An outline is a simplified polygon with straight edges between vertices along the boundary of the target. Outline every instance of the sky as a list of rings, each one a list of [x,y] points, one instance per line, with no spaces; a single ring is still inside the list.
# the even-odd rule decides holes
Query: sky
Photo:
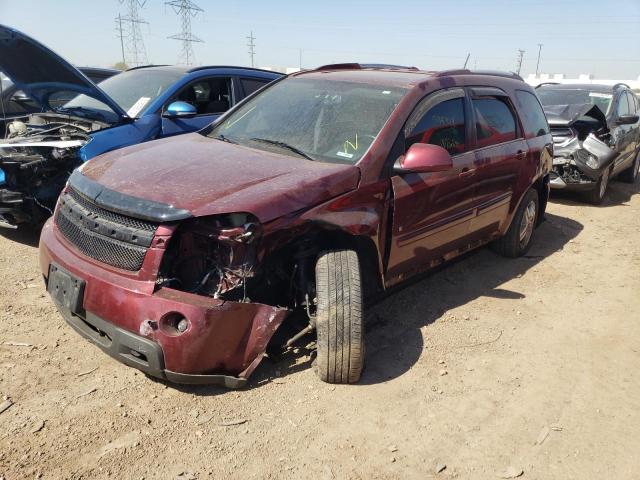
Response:
[[[468,68],[516,71],[518,49],[524,50],[521,74],[525,76],[536,71],[538,44],[542,44],[540,70],[544,73],[563,73],[571,77],[585,72],[604,79],[638,79],[640,75],[640,0],[438,0],[369,1],[349,0],[292,1],[288,0],[194,0],[204,11],[192,18],[192,33],[205,42],[194,44],[195,64],[251,65],[246,36],[252,32],[255,37],[255,65],[263,67],[299,67],[301,57],[304,69],[337,62],[387,63],[416,66],[428,70],[461,68],[470,53]],[[0,23],[16,28],[40,41],[74,64],[84,66],[110,66],[122,59],[120,40],[116,31],[115,16],[126,13],[125,6],[117,0],[0,0]],[[180,63],[181,42],[166,38],[181,31],[180,19],[164,0],[147,0],[138,14],[149,23],[140,25],[149,63]]]

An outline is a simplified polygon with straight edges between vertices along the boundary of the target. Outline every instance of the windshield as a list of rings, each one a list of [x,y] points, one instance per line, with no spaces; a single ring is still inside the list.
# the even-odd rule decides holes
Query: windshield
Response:
[[[405,93],[405,89],[359,83],[299,78],[294,77],[280,82],[268,88],[236,110],[208,133],[210,137],[285,154],[328,162],[347,163],[356,163],[367,150]]]
[[[560,89],[548,88],[539,88],[536,92],[543,106],[564,105],[593,104],[597,106],[601,109],[603,113],[607,114],[609,110],[612,101],[613,95],[608,93],[591,91],[584,89],[570,89],[564,88]]]
[[[140,116],[152,101],[163,93],[179,79],[184,75],[181,71],[169,70],[139,69],[125,72],[109,78],[99,83],[99,87],[123,109],[132,118]],[[101,102],[86,95],[79,95],[65,104],[63,108],[70,109],[76,108],[97,110],[110,112],[109,108]]]

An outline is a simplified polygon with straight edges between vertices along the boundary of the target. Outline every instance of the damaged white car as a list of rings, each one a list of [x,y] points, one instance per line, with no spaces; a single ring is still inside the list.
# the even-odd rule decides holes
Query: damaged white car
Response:
[[[538,85],[536,92],[540,99],[549,123],[554,141],[554,158],[550,184],[552,188],[584,192],[590,203],[599,204],[604,198],[610,179],[617,176],[623,181],[634,182],[637,178],[640,165],[640,104],[630,88],[622,83],[614,86],[598,85],[545,84]]]

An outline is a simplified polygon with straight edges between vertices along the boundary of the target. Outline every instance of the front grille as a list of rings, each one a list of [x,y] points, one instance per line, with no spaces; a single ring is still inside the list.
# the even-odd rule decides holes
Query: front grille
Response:
[[[110,211],[96,205],[93,202],[72,189],[61,195],[59,208],[55,220],[58,228],[65,238],[84,254],[99,261],[109,265],[131,271],[136,271],[140,269],[158,224],[138,219]]]

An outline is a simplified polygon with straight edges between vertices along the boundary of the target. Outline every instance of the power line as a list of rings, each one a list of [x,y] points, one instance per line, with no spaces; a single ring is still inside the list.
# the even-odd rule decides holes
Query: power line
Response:
[[[249,47],[249,51],[248,52],[250,56],[251,60],[251,66],[254,67],[255,65],[255,41],[255,37],[253,36],[253,32],[251,31],[249,36],[246,37],[249,42],[247,45]]]
[[[141,24],[147,24],[149,23],[139,16],[139,9],[144,7],[147,0],[119,0],[121,4],[126,5],[127,13],[125,16],[120,15],[116,18],[117,28],[121,41],[121,47],[123,51],[123,61],[130,66],[138,66],[148,64],[147,54],[140,27]],[[124,53],[125,49],[124,47],[125,43],[124,39],[126,39],[126,57]]]
[[[179,63],[186,65],[192,65],[195,59],[192,43],[203,43],[204,41],[191,33],[191,19],[204,10],[190,0],[172,0],[164,3],[173,8],[174,12],[181,17],[181,33],[167,37],[171,39],[182,41],[182,49],[179,59]]]
[[[525,52],[526,51],[522,49],[518,49],[517,69],[517,74],[520,75],[523,59],[523,57]]]

